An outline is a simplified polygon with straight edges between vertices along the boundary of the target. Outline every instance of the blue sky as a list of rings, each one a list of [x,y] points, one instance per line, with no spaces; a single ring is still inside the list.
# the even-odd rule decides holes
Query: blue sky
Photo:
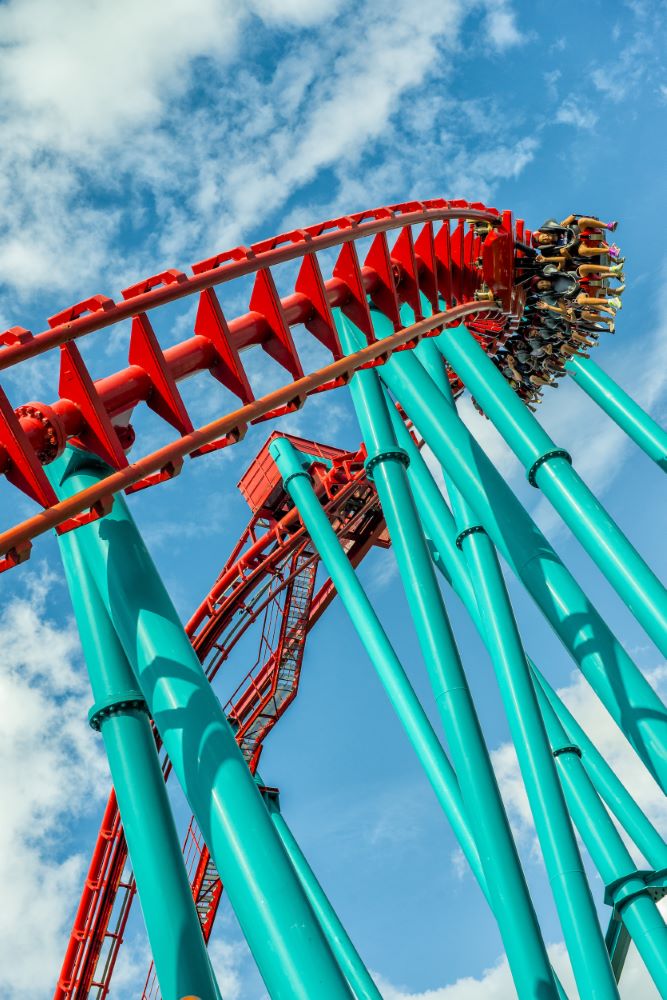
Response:
[[[595,358],[658,418],[667,416],[667,256],[664,246],[667,8],[660,2],[516,3],[503,0],[398,0],[390,5],[339,0],[258,0],[244,5],[205,0],[188,10],[174,0],[101,2],[17,0],[0,4],[0,284],[0,323],[43,330],[46,316],[98,291],[109,294],[169,266],[182,268],[223,249],[346,212],[414,198],[464,197],[511,209],[532,224],[573,211],[617,218],[629,281],[616,337],[606,339]],[[388,1000],[459,1000],[513,997],[497,931],[341,607],[333,606],[310,638],[299,698],[267,744],[261,773],[281,789],[284,813]],[[56,977],[108,784],[100,741],[86,727],[89,691],[54,540],[44,538],[30,563],[2,578],[0,699],[4,707],[0,744],[0,886],[0,997],[47,997]],[[186,618],[213,581],[249,514],[234,485],[268,432],[260,427],[236,448],[196,462],[175,482],[134,498],[130,505],[180,612]],[[548,393],[539,417],[656,570],[666,566],[662,473],[632,447],[572,384]],[[489,663],[457,601],[449,608],[554,960],[562,967],[561,938]],[[641,666],[665,693],[667,666],[546,502],[526,486],[519,466],[490,427],[464,403],[465,418]],[[514,581],[508,580],[528,649],[586,724],[657,823],[667,820],[663,801]],[[390,552],[370,555],[361,575],[429,713],[433,708]],[[265,994],[226,905],[212,945],[226,1000],[257,1000]],[[360,437],[345,389],[315,400],[283,426],[332,444],[355,447]],[[13,405],[57,395],[57,359],[46,357],[2,379]],[[125,365],[128,330],[97,333],[82,349],[96,378]],[[145,967],[145,944],[137,907],[117,980],[116,997],[132,996]],[[229,408],[226,392],[204,376],[183,389],[194,419],[202,423]],[[180,305],[155,317],[163,346],[190,335],[193,309]],[[30,512],[31,506],[6,485],[0,493],[3,526]],[[264,356],[247,359],[256,393],[281,380]],[[142,453],[166,439],[157,419],[136,416]],[[656,996],[633,963],[622,991],[636,1000]],[[246,286],[222,294],[228,316],[246,310]],[[221,690],[235,687],[248,664],[233,658]],[[314,366],[321,358],[311,347],[305,359]]]

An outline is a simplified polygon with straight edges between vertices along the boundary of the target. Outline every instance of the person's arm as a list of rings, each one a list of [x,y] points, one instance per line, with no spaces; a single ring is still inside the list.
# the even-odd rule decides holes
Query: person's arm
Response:
[[[522,242],[517,240],[515,243],[515,248],[520,250],[528,256],[533,258],[538,256],[538,251],[534,248]]]

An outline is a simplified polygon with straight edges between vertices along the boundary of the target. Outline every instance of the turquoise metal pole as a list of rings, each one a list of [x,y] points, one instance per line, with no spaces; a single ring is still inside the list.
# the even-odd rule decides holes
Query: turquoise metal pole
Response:
[[[589,853],[606,887],[605,898],[622,920],[661,995],[667,997],[667,927],[647,889],[646,880],[638,871],[614,824],[592,785],[583,765],[579,748],[572,744],[546,697],[538,686],[538,694],[554,755],[571,814]]]
[[[398,444],[408,453],[410,461],[407,473],[418,510],[431,540],[435,566],[447,580],[461,599],[483,638],[485,638],[476,602],[476,597],[462,553],[455,543],[459,533],[451,513],[420,452],[395,409],[391,407],[390,414]],[[653,869],[660,870],[667,867],[667,847],[663,839],[536,666],[529,658],[531,673],[544,692],[572,742],[577,744],[581,750],[583,763],[600,795],[639,848]]]
[[[398,448],[379,377],[371,370],[353,375],[350,389],[368,453],[366,472],[375,483],[451,753],[471,828],[477,845],[518,996],[536,998],[557,995],[540,929],[521,867],[470,692],[406,476],[407,454]],[[355,347],[347,319],[339,318],[338,327],[342,348],[348,352]]]
[[[575,381],[622,429],[651,459],[667,473],[667,432],[641,408],[637,402],[591,359],[575,355],[566,362],[565,368],[573,377]]]
[[[312,488],[306,463],[287,439],[280,438],[271,443],[269,450],[281,473],[285,487],[294,501],[302,520],[371,659],[399,718],[419,758],[440,803],[452,826],[460,845],[487,900],[491,906],[491,898],[464,810],[459,788],[452,768],[367,597],[336,536]],[[567,1000],[565,992],[553,973],[560,1000]]]
[[[273,1000],[341,1000],[351,994],[279,839],[219,703],[214,694],[122,497],[116,497],[111,514],[76,531],[83,559],[129,661],[169,757],[210,850],[249,945]],[[69,450],[58,469],[60,497],[88,487],[108,474],[108,467],[94,456]]]
[[[303,853],[292,832],[281,813],[278,793],[272,789],[266,789],[263,794],[271,819],[338,962],[357,1000],[382,1000],[381,995],[366,967]]]
[[[305,458],[297,452],[289,440],[277,437],[269,446],[269,450],[283,478],[284,487],[290,495],[374,666],[396,713],[407,734],[443,810],[447,816],[463,851],[484,892],[488,892],[474,840],[469,827],[455,773],[383,629],[381,624],[313,490]]]
[[[164,1000],[178,1000],[187,993],[194,993],[204,1000],[220,1000],[220,994],[211,968],[191,890],[144,700],[130,666],[81,555],[81,535],[78,531],[61,535],[58,540],[95,700],[90,716],[92,726],[100,731],[104,742],[161,994]],[[57,480],[57,472],[53,465],[46,467],[52,481]]]
[[[394,354],[378,371],[381,378],[399,400],[431,447],[493,540],[575,659],[610,713],[663,788],[667,790],[667,711],[658,697],[492,464],[447,404],[446,400],[410,351]],[[382,336],[391,332],[391,326],[381,314],[376,314],[375,326]]]
[[[444,330],[437,340],[438,347],[526,468],[529,482],[542,491],[663,654],[667,656],[667,591],[572,467],[569,455],[554,443],[477,342],[464,327]]]
[[[565,731],[570,742],[578,746],[582,754],[582,762],[599,794],[654,870],[667,869],[667,846],[663,838],[625,787],[537,667],[532,663],[532,672],[540,688]]]
[[[488,536],[445,473],[458,531],[458,542],[466,559],[487,645],[494,667],[549,878],[580,996],[617,998],[616,984],[558,777],[520,636],[495,550]],[[448,379],[439,353],[433,342],[424,341],[417,349],[418,355],[455,413]]]

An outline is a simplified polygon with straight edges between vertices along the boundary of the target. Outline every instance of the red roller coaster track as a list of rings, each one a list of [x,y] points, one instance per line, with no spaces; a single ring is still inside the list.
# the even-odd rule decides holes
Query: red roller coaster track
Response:
[[[117,491],[135,492],[178,475],[186,457],[197,457],[239,441],[249,424],[276,418],[301,406],[309,395],[342,386],[358,368],[382,364],[393,351],[412,348],[421,336],[434,335],[445,325],[464,322],[493,354],[518,322],[525,300],[512,284],[515,241],[529,238],[522,222],[481,204],[440,199],[392,206],[347,216],[213,256],[192,266],[191,277],[177,270],[164,271],[123,290],[121,302],[97,294],[49,318],[49,329],[35,335],[17,326],[0,335],[0,371],[58,347],[60,353],[58,399],[49,405],[32,401],[14,410],[0,387],[0,472],[44,509],[0,534],[0,572],[29,558],[32,540],[50,529],[69,531],[108,512]],[[213,589],[187,625],[188,634],[211,680],[253,621],[263,621],[260,657],[224,708],[252,771],[256,770],[264,739],[297,694],[305,637],[336,594],[329,580],[315,590],[317,559],[295,512],[284,508],[284,494],[256,511]],[[135,890],[113,791],[103,818],[55,995],[57,999],[107,996]],[[363,471],[362,456],[299,442],[315,459],[319,495],[355,565],[374,544],[387,544],[376,496]],[[41,467],[60,455],[69,440],[104,457],[112,469],[103,481],[59,503]],[[208,940],[223,890],[209,854],[193,819],[183,847],[204,935]],[[127,368],[93,382],[75,340],[130,318],[131,328]],[[178,389],[178,381],[208,372],[238,399],[240,406],[195,430]],[[149,319],[150,311],[193,295],[199,296],[193,336],[163,351]],[[125,453],[135,442],[131,412],[143,402],[179,433],[178,439],[130,464]],[[246,349],[261,348],[287,371],[291,381],[273,392],[256,399],[241,357]],[[300,324],[332,353],[331,364],[305,375],[290,330]],[[214,287],[254,274],[247,313],[227,320]],[[361,330],[368,344],[362,350],[343,358],[331,311],[339,307]],[[280,298],[276,277],[281,266],[301,260],[292,294]],[[392,322],[395,334],[377,343],[374,337],[369,302]],[[331,276],[325,280],[318,253],[339,248]],[[143,993],[146,998],[159,995],[151,969]],[[409,305],[415,321],[406,327],[399,312],[401,304]],[[489,301],[477,301],[476,294],[484,286],[493,294]],[[423,316],[422,295],[434,314]],[[163,757],[165,780],[171,769]]]
[[[0,473],[46,509],[0,534],[0,569],[6,569],[28,558],[32,539],[52,528],[65,531],[107,512],[116,492],[138,490],[177,475],[186,456],[195,457],[239,440],[249,423],[273,418],[301,406],[307,395],[339,386],[361,365],[382,363],[389,353],[441,328],[444,323],[463,319],[495,349],[498,337],[521,312],[522,300],[511,284],[514,240],[525,236],[522,224],[478,203],[435,200],[394,206],[348,216],[217,255],[193,266],[190,278],[177,270],[164,271],[124,290],[122,303],[97,294],[49,318],[50,329],[36,335],[18,326],[0,334],[0,371],[57,347],[60,351],[59,399],[49,405],[34,401],[14,409],[0,389]],[[61,453],[68,439],[80,443],[105,459],[115,471],[99,484],[59,503],[41,467]],[[75,342],[80,337],[131,318],[128,368],[93,382]],[[242,406],[195,431],[176,383],[199,372],[209,372],[240,400]],[[135,440],[129,420],[133,409],[143,401],[181,434],[178,440],[129,465],[125,452]],[[150,323],[148,311],[194,294],[199,296],[193,337],[162,351]],[[293,381],[275,392],[255,400],[240,352],[258,345],[288,371]],[[300,323],[333,353],[334,363],[305,376],[290,331]],[[255,275],[247,313],[227,322],[213,288],[251,274]],[[363,331],[369,347],[342,359],[331,310],[338,306]],[[302,259],[292,295],[279,298],[274,271],[294,259]],[[394,323],[395,334],[378,344],[374,339],[368,300]],[[318,252],[340,246],[332,277],[325,281],[318,260]],[[497,297],[497,302],[475,303],[475,293],[484,282]],[[403,301],[414,309],[415,324],[405,328],[398,312]],[[418,293],[424,293],[435,313],[423,319]],[[372,236],[370,247],[361,266],[356,244]],[[388,233],[398,235],[390,248]]]

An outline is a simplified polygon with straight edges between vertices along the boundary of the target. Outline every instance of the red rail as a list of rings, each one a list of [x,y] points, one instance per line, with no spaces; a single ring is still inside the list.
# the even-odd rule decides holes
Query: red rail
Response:
[[[435,201],[384,208],[332,221],[219,255],[194,265],[191,278],[173,270],[148,278],[125,290],[120,304],[98,294],[51,317],[51,329],[34,336],[18,326],[0,336],[0,370],[60,346],[60,399],[50,405],[32,402],[13,410],[0,390],[0,472],[49,511],[0,535],[0,552],[6,569],[28,557],[31,539],[51,527],[71,528],[82,522],[79,516],[88,508],[88,520],[106,511],[114,492],[151,486],[179,473],[184,456],[197,456],[237,440],[249,420],[268,419],[297,406],[310,392],[333,387],[355,367],[347,361],[321,379],[305,380],[290,328],[301,323],[339,359],[341,354],[331,309],[338,306],[357,323],[372,347],[374,339],[368,301],[390,318],[397,333],[405,329],[398,313],[401,302],[410,304],[422,334],[435,328],[422,320],[419,292],[424,293],[434,310],[470,302],[484,279],[504,292],[501,264],[511,260],[514,237],[511,217],[477,203]],[[119,473],[105,481],[106,492],[58,503],[41,467],[61,453],[67,440],[78,442],[101,455]],[[239,410],[199,431],[194,431],[176,383],[196,372],[208,370],[243,403]],[[77,338],[132,317],[128,368],[93,383],[74,342]],[[128,421],[134,407],[143,401],[178,431],[182,439],[128,468],[125,451],[135,437]],[[200,295],[194,336],[162,352],[149,321],[148,311],[192,294]],[[239,351],[259,345],[291,374],[294,386],[255,402]],[[213,290],[215,285],[255,273],[248,313],[227,322]],[[294,293],[280,299],[271,268],[302,257]],[[515,305],[509,297],[480,330],[494,336],[508,323]],[[316,252],[336,246],[342,247],[331,278],[324,282]],[[481,323],[490,310],[481,307],[456,314]],[[373,237],[363,268],[355,243]],[[481,223],[495,225],[484,238],[474,230]],[[378,360],[384,351],[364,355],[359,364]],[[393,247],[388,246],[387,232],[399,231]],[[459,220],[452,233],[449,220]],[[395,348],[411,339],[396,340]]]

